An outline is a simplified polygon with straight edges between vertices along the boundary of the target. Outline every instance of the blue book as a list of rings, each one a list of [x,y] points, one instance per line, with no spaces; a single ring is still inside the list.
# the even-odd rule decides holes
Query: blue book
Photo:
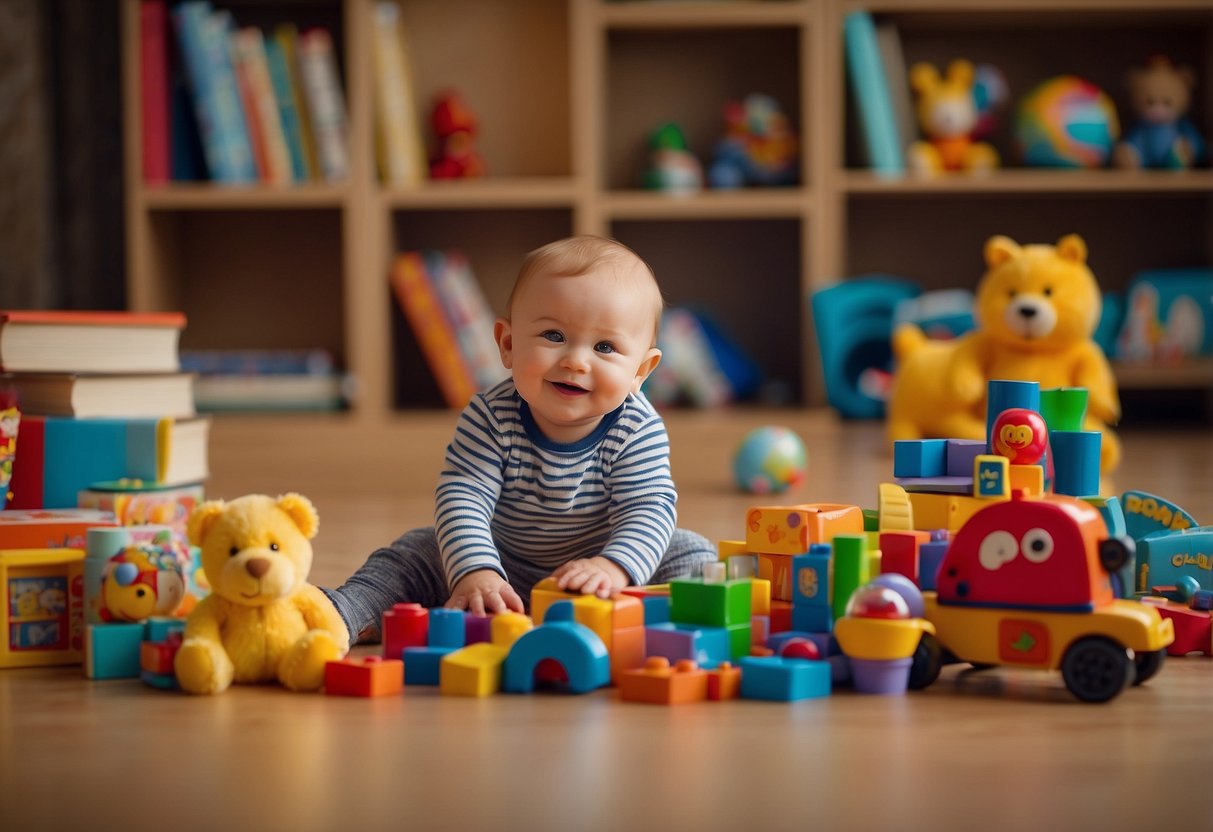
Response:
[[[877,38],[876,29],[871,15],[863,10],[849,13],[844,20],[844,43],[848,73],[865,149],[871,168],[879,172],[900,173],[905,172],[905,157],[901,145],[891,96]]]
[[[228,44],[229,17],[216,14],[207,0],[181,3],[173,12],[187,77],[193,95],[195,112],[208,169],[213,181],[231,183],[256,182],[258,176]]]
[[[293,88],[291,74],[285,53],[279,40],[273,37],[265,38],[265,47],[267,63],[273,89],[290,157],[292,180],[296,182],[306,182],[309,178],[302,135],[302,125],[300,115],[295,105],[296,95]]]

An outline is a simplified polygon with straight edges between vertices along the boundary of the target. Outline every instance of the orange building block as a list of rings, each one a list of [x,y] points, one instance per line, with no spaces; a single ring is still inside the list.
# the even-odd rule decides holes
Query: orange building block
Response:
[[[1025,490],[1028,496],[1041,496],[1044,492],[1044,469],[1038,464],[1013,464],[1008,466],[1009,470],[1009,490],[1013,492],[1019,490]]]
[[[403,661],[396,659],[384,659],[378,656],[348,657],[341,660],[327,662],[325,669],[325,694],[332,695],[367,697],[383,696],[401,692],[403,688]]]
[[[540,624],[550,605],[559,600],[569,600],[573,603],[575,621],[586,626],[601,638],[610,655],[611,679],[613,684],[618,684],[620,675],[623,671],[642,667],[645,657],[644,616],[643,602],[634,595],[621,593],[608,600],[560,590],[554,578],[545,578],[534,586],[531,598],[531,610],[535,623]]]
[[[622,700],[672,705],[706,700],[708,695],[708,674],[689,659],[680,660],[672,669],[666,657],[650,657],[642,668],[625,671],[619,679],[620,696]]]
[[[768,506],[751,508],[746,514],[746,545],[749,552],[794,555],[806,553],[810,543],[830,543],[837,534],[861,534],[864,530],[863,512],[858,506],[826,503],[813,503],[791,506]]]
[[[707,696],[710,701],[722,701],[739,697],[741,672],[739,668],[728,662],[723,662],[715,668],[707,671],[708,681],[708,691]]]

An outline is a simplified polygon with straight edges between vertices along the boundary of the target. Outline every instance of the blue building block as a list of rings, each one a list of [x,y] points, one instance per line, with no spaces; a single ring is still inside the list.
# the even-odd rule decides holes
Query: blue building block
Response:
[[[150,617],[146,622],[144,640],[154,642],[165,642],[170,634],[177,633],[184,633],[185,623],[184,619],[164,617]]]
[[[750,657],[741,658],[739,664],[741,671],[741,696],[745,698],[787,702],[827,696],[831,693],[832,666],[829,662],[798,659],[786,659],[778,656]]]
[[[894,477],[935,477],[944,475],[946,468],[947,439],[923,439],[921,440],[895,440],[894,445]]]
[[[567,676],[567,687],[573,693],[584,693],[608,684],[610,680],[610,657],[601,639],[589,628],[574,621],[573,607],[571,601],[557,601],[548,608],[543,624],[526,632],[515,641],[504,663],[502,689],[507,692],[528,693],[534,689],[536,668],[545,658],[559,662]]]
[[[830,593],[830,574],[831,546],[823,544],[811,544],[808,554],[792,556],[792,602],[794,606],[829,606],[831,602]]]
[[[950,544],[947,540],[932,540],[919,544],[919,588],[925,591],[935,591],[937,587],[937,577],[939,569]]]
[[[90,624],[86,627],[84,669],[86,677],[94,680],[136,678],[140,677],[140,647],[144,638],[145,628],[143,622],[119,623]]]
[[[828,634],[832,632],[834,618],[832,605],[798,605],[793,605],[792,614],[792,624],[793,630],[803,632]]]
[[[643,598],[644,622],[646,626],[670,622],[670,599],[668,595],[648,596]]]
[[[993,423],[1004,410],[1015,408],[1023,408],[1039,413],[1041,409],[1040,404],[1040,386],[1038,382],[1029,381],[990,380],[987,386],[986,453],[996,453],[990,440]],[[972,460],[965,473],[972,475]]]
[[[405,647],[401,653],[404,664],[404,684],[409,685],[422,685],[437,686],[440,682],[440,670],[442,658],[448,654],[459,648],[426,646],[428,647]]]
[[[1184,577],[1189,576],[1196,579],[1200,589],[1213,590],[1213,526],[1203,526],[1168,532],[1156,532],[1147,535],[1137,542],[1137,561],[1139,569],[1139,582],[1138,589],[1147,591],[1154,586],[1175,585]]]
[[[645,628],[646,656],[666,657],[672,665],[682,659],[693,659],[701,668],[713,668],[725,661],[730,661],[733,656],[730,629],[677,623],[659,623]]]
[[[428,647],[442,647],[456,649],[466,646],[466,628],[464,611],[444,608],[431,608],[429,612]]]
[[[1189,603],[1191,609],[1203,611],[1213,611],[1213,590],[1200,589],[1196,591],[1193,595]]]
[[[1056,493],[1079,497],[1096,496],[1099,492],[1101,433],[1094,431],[1050,431],[1049,438],[1054,467],[1054,489]]]

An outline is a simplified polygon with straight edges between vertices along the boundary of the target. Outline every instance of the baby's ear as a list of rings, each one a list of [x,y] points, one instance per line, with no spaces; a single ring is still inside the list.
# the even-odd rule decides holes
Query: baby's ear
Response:
[[[661,350],[654,348],[650,348],[645,358],[638,367],[633,385],[633,392],[639,392],[643,383],[660,362],[662,355]]]
[[[222,515],[225,509],[225,503],[221,499],[202,503],[191,513],[187,522],[187,535],[190,543],[196,546],[202,546],[205,538],[215,520]]]
[[[507,369],[512,369],[512,332],[509,320],[500,316],[494,322],[494,338],[498,346],[502,364]]]
[[[318,531],[318,515],[312,503],[305,497],[296,493],[289,493],[278,498],[277,506],[287,514],[307,539],[313,538]]]

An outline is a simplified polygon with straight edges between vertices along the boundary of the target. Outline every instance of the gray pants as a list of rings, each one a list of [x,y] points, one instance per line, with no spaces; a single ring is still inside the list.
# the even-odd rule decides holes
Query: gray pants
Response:
[[[376,550],[340,588],[322,590],[333,602],[349,629],[351,643],[378,640],[382,613],[397,603],[414,602],[428,608],[442,606],[450,596],[434,527],[410,530],[386,547]],[[699,573],[703,562],[717,560],[717,550],[706,538],[688,530],[676,529],[665,554],[650,582],[662,583],[672,578]],[[529,608],[532,586],[552,571],[502,553],[502,564],[511,585]]]

